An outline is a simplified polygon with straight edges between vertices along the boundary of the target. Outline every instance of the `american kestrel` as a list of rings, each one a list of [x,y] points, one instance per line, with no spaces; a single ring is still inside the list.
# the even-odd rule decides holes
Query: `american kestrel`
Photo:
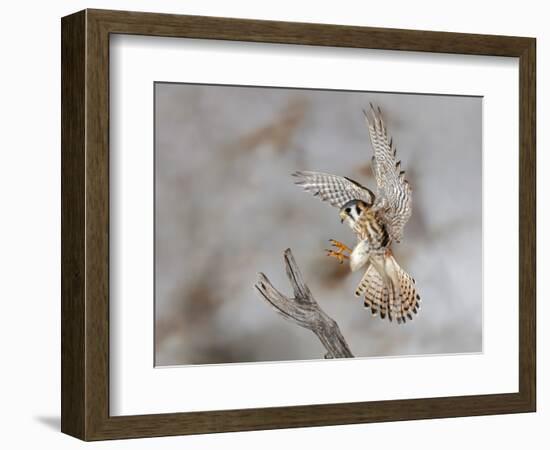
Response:
[[[379,314],[382,319],[396,319],[397,323],[405,323],[407,319],[411,320],[420,308],[420,297],[416,291],[415,280],[399,266],[391,251],[391,242],[401,240],[403,229],[412,212],[411,203],[412,191],[396,158],[396,148],[388,134],[379,107],[376,112],[371,104],[370,113],[364,112],[373,151],[372,164],[377,186],[376,194],[350,178],[318,172],[306,171],[299,171],[292,174],[299,179],[295,182],[307,191],[338,208],[341,222],[347,224],[356,234],[358,241],[353,250],[336,240],[331,240],[332,245],[338,250],[327,250],[329,256],[336,257],[341,264],[345,259],[349,259],[352,272],[366,266],[366,270],[355,292],[356,296],[364,295],[364,306],[370,309],[373,316]]]

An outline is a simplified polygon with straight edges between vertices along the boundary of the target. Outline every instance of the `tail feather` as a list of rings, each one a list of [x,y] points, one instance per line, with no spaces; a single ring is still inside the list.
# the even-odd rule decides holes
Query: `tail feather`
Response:
[[[384,256],[386,260],[384,265],[377,267],[387,267],[387,263],[391,264],[394,270],[392,271],[394,276],[382,276],[374,265],[370,265],[361,280],[355,293],[358,297],[364,294],[364,306],[371,310],[372,315],[375,316],[379,314],[382,319],[388,318],[391,322],[395,319],[398,323],[404,323],[408,320],[412,320],[414,314],[417,314],[420,307],[420,297],[417,292],[414,279],[399,266],[391,254]],[[384,282],[384,277],[386,280],[394,279],[393,286],[388,286],[389,282]]]

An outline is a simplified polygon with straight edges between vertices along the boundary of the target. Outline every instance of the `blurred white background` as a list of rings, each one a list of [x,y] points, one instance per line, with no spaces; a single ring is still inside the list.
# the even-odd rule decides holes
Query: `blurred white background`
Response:
[[[278,288],[288,292],[289,286],[283,275],[282,251],[291,247],[307,282],[320,304],[338,323],[356,356],[383,356],[477,352],[482,350],[481,238],[482,104],[481,97],[400,94],[156,83],[156,175],[156,365],[220,363],[321,358],[325,353],[314,335],[281,319],[261,300],[252,288],[258,270],[267,274]],[[414,276],[423,301],[421,313],[404,326],[371,317],[353,293],[362,273],[351,274],[347,264],[341,265],[324,255],[330,237],[354,246],[355,236],[339,222],[338,211],[303,192],[289,175],[296,170],[317,170],[350,177],[376,190],[370,162],[372,151],[362,110],[372,103],[381,107],[388,131],[394,138],[403,167],[413,188],[413,215],[406,227],[403,241],[392,246],[400,264]]]
[[[538,412],[534,414],[505,415],[391,423],[134,440],[86,444],[59,433],[60,397],[60,156],[60,17],[86,7],[121,9],[330,23],[482,33],[535,36],[538,40],[538,148],[543,149],[550,147],[549,133],[544,125],[550,121],[550,87],[544,80],[550,76],[550,35],[547,5],[543,2],[527,0],[521,4],[498,1],[481,2],[470,0],[446,3],[431,0],[411,2],[401,0],[375,4],[345,0],[337,2],[217,0],[158,0],[154,2],[139,0],[56,0],[48,2],[24,1],[7,3],[0,18],[4,63],[0,77],[2,126],[2,176],[0,180],[4,210],[1,235],[4,313],[0,333],[3,357],[1,395],[3,406],[0,412],[3,428],[0,441],[5,449],[44,447],[60,449],[88,448],[115,449],[228,449],[275,449],[314,445],[321,450],[345,446],[349,449],[389,446],[399,438],[411,449],[518,448],[547,448],[550,394],[547,384],[550,335],[544,319],[549,314],[547,302],[538,301]],[[550,179],[540,176],[550,170],[549,152],[538,151],[538,295],[542,300],[550,295],[548,276],[550,248],[548,233],[550,226],[547,204],[550,191]]]

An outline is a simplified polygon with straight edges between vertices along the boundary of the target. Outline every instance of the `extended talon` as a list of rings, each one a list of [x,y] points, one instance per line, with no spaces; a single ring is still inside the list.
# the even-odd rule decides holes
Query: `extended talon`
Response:
[[[349,251],[351,254],[351,249],[344,244],[340,242],[333,239],[329,239],[333,247],[337,248],[337,251],[330,249],[325,249],[327,253],[327,256],[334,257],[338,260],[341,265],[345,259],[349,259],[349,256],[344,253]]]
[[[349,247],[339,241],[332,239],[330,239],[331,245],[339,249],[338,253],[343,253],[347,251],[347,252],[351,253],[353,251]]]
[[[338,260],[341,265],[343,263],[345,259],[349,259],[349,256],[346,255],[340,252],[336,252],[332,250],[328,249],[324,249],[327,251],[327,256],[334,257]]]

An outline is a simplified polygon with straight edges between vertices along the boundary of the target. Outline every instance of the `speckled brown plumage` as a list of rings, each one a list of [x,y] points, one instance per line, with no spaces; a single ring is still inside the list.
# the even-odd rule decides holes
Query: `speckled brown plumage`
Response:
[[[349,258],[351,271],[366,267],[365,272],[356,290],[356,296],[364,295],[364,305],[375,315],[402,323],[412,319],[419,309],[420,297],[416,289],[415,281],[397,262],[391,250],[392,243],[401,241],[404,227],[412,213],[412,190],[398,161],[396,148],[388,133],[380,112],[371,105],[369,113],[365,112],[365,116],[373,151],[372,164],[377,186],[376,193],[349,178],[320,172],[300,171],[292,174],[299,179],[296,183],[312,194],[340,209],[340,217],[355,233],[359,242],[352,251],[340,242],[332,240],[332,246],[336,248],[327,250],[328,255],[337,258],[340,263]]]

